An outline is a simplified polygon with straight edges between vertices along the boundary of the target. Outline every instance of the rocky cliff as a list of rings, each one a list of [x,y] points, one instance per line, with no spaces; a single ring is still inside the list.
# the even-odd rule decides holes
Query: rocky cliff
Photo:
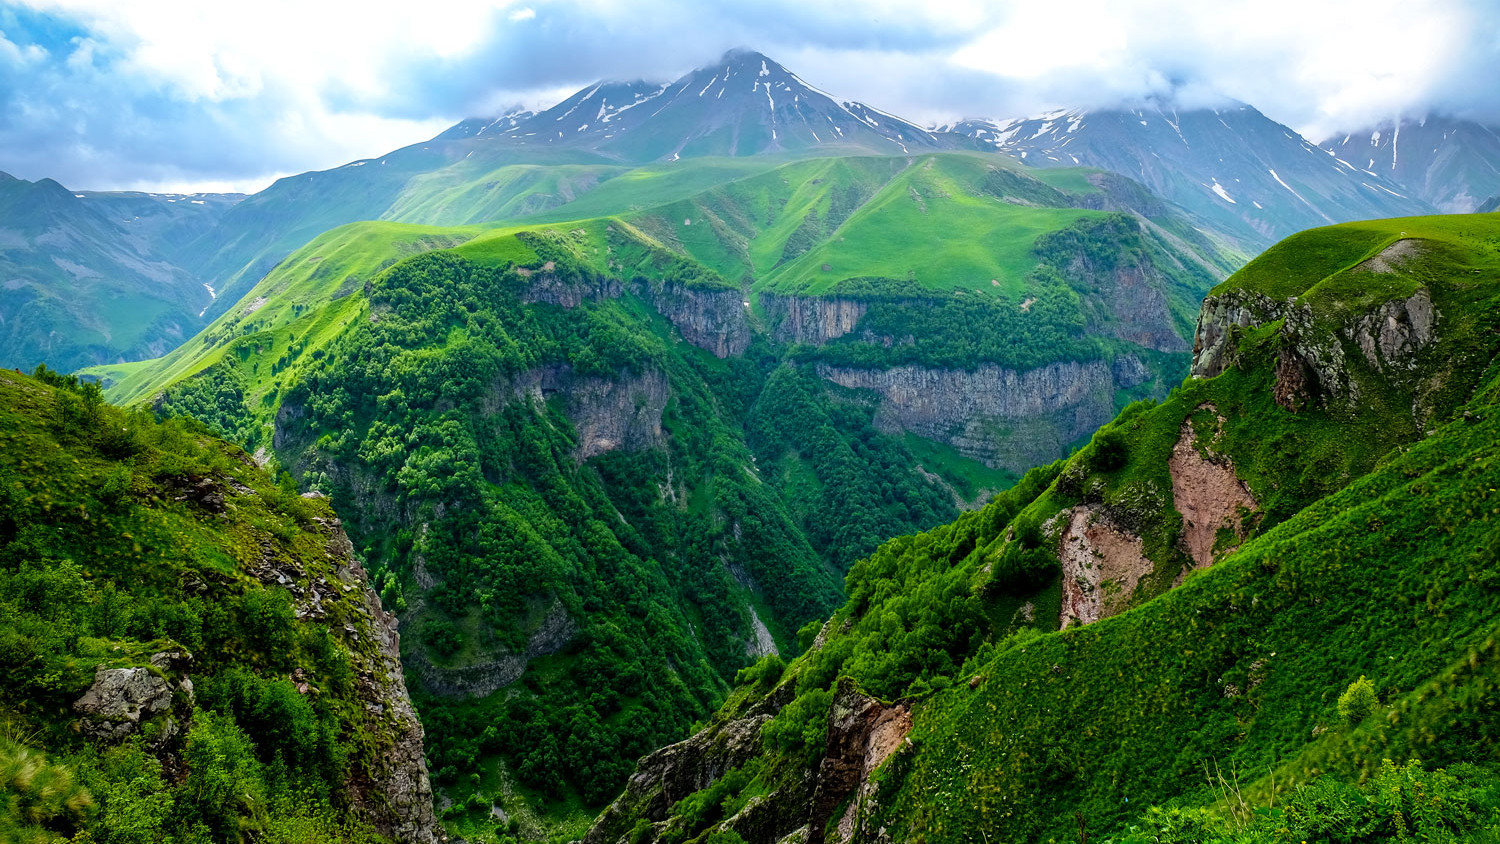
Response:
[[[699,288],[670,283],[654,289],[645,285],[638,286],[638,293],[648,300],[656,310],[670,321],[686,341],[721,358],[741,355],[748,347],[753,336],[748,316],[748,303],[740,290],[729,288]]]
[[[377,746],[371,767],[351,783],[358,809],[380,833],[398,842],[431,843],[438,837],[432,795],[424,753],[424,730],[407,692],[401,660],[400,637],[396,616],[383,608],[339,520],[331,515],[316,520],[327,536],[326,551],[334,568],[332,580],[309,578],[265,558],[255,574],[265,583],[277,583],[294,594],[298,617],[328,622],[348,647],[358,695],[367,715],[368,732]]]
[[[745,841],[820,844],[829,840],[848,844],[877,805],[880,791],[871,776],[896,755],[911,748],[912,711],[908,701],[886,704],[864,693],[852,681],[840,682],[823,722],[826,737],[804,776],[769,794],[754,797],[710,827],[708,834],[733,832]],[[791,683],[784,683],[739,717],[709,727],[685,741],[663,749],[641,760],[624,793],[599,816],[584,839],[584,844],[654,844],[694,833],[671,814],[675,803],[685,797],[708,788],[762,753],[762,730],[792,697]]]
[[[848,334],[853,331],[868,310],[868,303],[857,299],[834,297],[794,296],[767,293],[760,296],[760,302],[772,337],[779,342],[808,344],[818,346]]]
[[[1020,371],[985,364],[972,371],[903,366],[886,369],[859,369],[819,365],[819,376],[846,388],[873,390],[881,397],[876,424],[887,432],[905,431],[955,446],[966,456],[1019,473],[1063,454],[1069,446],[1110,419],[1114,412],[1114,391],[1118,386],[1112,366],[1105,361],[1069,362]],[[1120,374],[1127,378],[1134,371],[1126,365]]]
[[[619,297],[624,289],[618,280],[602,277],[591,279],[579,277],[566,277],[555,274],[553,262],[546,262],[537,272],[524,268],[517,269],[517,273],[531,281],[522,291],[520,298],[524,304],[546,303],[568,308],[576,307],[584,302]]]
[[[1279,321],[1275,398],[1283,407],[1296,411],[1311,403],[1349,407],[1359,402],[1364,391],[1387,386],[1416,393],[1412,413],[1422,418],[1424,395],[1442,386],[1438,383],[1419,384],[1417,374],[1422,353],[1435,343],[1441,316],[1427,287],[1412,282],[1400,272],[1408,262],[1419,259],[1425,248],[1417,239],[1405,238],[1395,241],[1374,256],[1343,272],[1344,278],[1365,290],[1364,297],[1376,299],[1353,308],[1305,296],[1293,296],[1279,300],[1255,290],[1233,289],[1206,298],[1195,335],[1192,377],[1211,378],[1234,366],[1238,342],[1250,331]],[[1401,276],[1395,284],[1385,283],[1390,276]]]
[[[623,371],[611,378],[578,375],[566,364],[554,364],[529,370],[496,386],[485,411],[492,413],[507,401],[523,398],[540,403],[557,396],[577,434],[575,456],[580,461],[615,450],[639,450],[656,446],[663,441],[662,418],[670,393],[666,377],[660,370],[652,369],[639,373]]]

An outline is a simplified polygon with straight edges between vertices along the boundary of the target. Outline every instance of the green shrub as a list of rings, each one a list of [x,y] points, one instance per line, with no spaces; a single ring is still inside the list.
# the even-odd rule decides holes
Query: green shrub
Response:
[[[1378,708],[1379,702],[1372,683],[1363,675],[1353,683],[1338,697],[1337,706],[1339,714],[1349,725],[1354,726],[1362,722]]]

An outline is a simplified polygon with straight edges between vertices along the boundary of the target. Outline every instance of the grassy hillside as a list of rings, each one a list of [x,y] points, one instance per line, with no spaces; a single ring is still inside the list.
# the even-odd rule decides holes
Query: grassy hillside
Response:
[[[461,240],[470,232],[369,224],[347,227],[300,252],[261,285],[267,300],[252,313],[232,312],[222,324],[228,343],[201,345],[198,374],[167,387],[155,408],[162,414],[191,414],[274,455],[307,485],[331,494],[386,601],[401,613],[404,655],[432,741],[428,749],[440,788],[457,802],[447,822],[465,836],[494,831],[488,806],[501,806],[530,837],[580,828],[621,783],[633,758],[680,735],[717,705],[735,672],[767,649],[795,650],[795,628],[835,606],[841,569],[890,535],[950,519],[958,512],[946,486],[922,472],[902,441],[873,430],[870,407],[850,407],[825,418],[818,439],[795,447],[835,446],[809,473],[818,488],[793,490],[761,472],[740,422],[753,404],[780,393],[768,378],[779,362],[763,349],[724,361],[688,344],[646,299],[654,296],[728,293],[741,320],[738,290],[618,220],[599,220],[545,229],[501,229],[397,260],[399,253]],[[832,412],[822,397],[803,397],[819,415]],[[785,446],[762,451],[766,467],[785,455]],[[842,510],[848,527],[825,518]]]
[[[1123,210],[1139,198],[1119,196],[1109,203],[1089,171],[1029,171],[1007,158],[973,153],[934,153],[916,156],[870,156],[816,159],[790,163],[761,174],[747,176],[626,217],[642,229],[732,279],[753,278],[757,291],[820,294],[851,278],[876,277],[913,281],[933,292],[961,291],[1017,297],[1025,291],[1024,279],[1037,263],[1032,251],[1037,236],[1101,214],[1097,207]],[[1189,230],[1162,208],[1141,206],[1143,213],[1187,234]],[[1186,250],[1217,260],[1212,247],[1198,242]]]
[[[345,325],[352,314],[349,307],[361,301],[362,286],[378,272],[403,257],[429,249],[452,246],[475,236],[481,229],[445,229],[389,223],[366,222],[351,224],[323,234],[292,254],[250,290],[237,306],[228,310],[203,331],[162,358],[90,369],[87,374],[106,383],[111,401],[127,405],[151,399],[167,387],[230,358],[253,379],[259,374],[257,367],[271,352],[270,361],[280,359],[296,333],[304,342],[302,349],[311,354],[331,339],[327,327]],[[267,389],[283,379],[265,379]],[[288,327],[300,321],[299,330]]]
[[[9,841],[224,841],[383,840],[399,829],[406,840],[431,840],[431,824],[413,821],[428,798],[425,769],[410,755],[421,739],[396,663],[380,649],[390,629],[355,560],[343,554],[337,523],[326,501],[300,497],[288,478],[278,484],[235,446],[217,440],[190,421],[155,422],[148,414],[124,412],[104,404],[97,388],[41,370],[40,381],[6,371],[0,378],[0,659],[8,673],[0,702],[0,836]],[[390,788],[391,770],[408,779],[404,791]],[[373,719],[371,706],[389,714]]]
[[[818,840],[1037,841],[1087,836],[1136,841],[1446,840],[1500,828],[1496,733],[1496,560],[1500,554],[1500,503],[1494,489],[1500,452],[1500,253],[1488,218],[1456,217],[1352,224],[1295,236],[1213,292],[1298,297],[1292,316],[1252,323],[1233,335],[1232,362],[1217,377],[1188,380],[1165,401],[1135,403],[1070,460],[1034,471],[990,505],[942,528],[889,542],[849,572],[846,604],[822,628],[805,630],[810,652],[785,667],[763,662],[693,745],[733,747],[661,763],[600,819],[588,841],[775,840],[807,823]],[[1422,297],[1437,313],[1431,339],[1365,355],[1366,316]],[[1348,389],[1287,407],[1291,356],[1336,348]],[[1421,240],[1385,269],[1349,271],[1403,237]],[[716,767],[732,772],[684,789],[676,777]],[[1223,504],[1221,522],[1204,515]]]

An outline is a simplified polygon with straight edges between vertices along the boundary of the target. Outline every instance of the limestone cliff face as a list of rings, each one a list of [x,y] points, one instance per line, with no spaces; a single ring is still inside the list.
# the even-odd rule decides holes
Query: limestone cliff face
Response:
[[[574,456],[581,460],[616,450],[642,450],[659,444],[665,438],[660,423],[670,392],[665,374],[656,369],[640,373],[621,372],[612,378],[578,375],[568,365],[550,365],[530,370],[496,386],[489,410],[495,410],[507,402],[521,397],[542,403],[555,395],[564,401],[566,415],[579,434]]]
[[[517,271],[522,275],[530,278],[530,283],[521,293],[521,301],[526,304],[546,303],[568,308],[576,307],[584,302],[619,297],[624,292],[619,280],[603,278],[597,281],[562,278],[551,271],[555,268],[551,262],[546,262],[538,273],[523,269]]]
[[[1062,269],[1070,282],[1089,291],[1082,298],[1091,333],[1105,335],[1161,352],[1184,352],[1189,347],[1174,323],[1165,293],[1166,279],[1144,253],[1138,263],[1102,265],[1084,254],[1077,254]]]
[[[414,649],[408,658],[411,668],[421,679],[423,688],[430,693],[445,697],[484,697],[520,679],[532,659],[557,653],[569,644],[577,634],[578,626],[558,602],[553,606],[537,629],[531,633],[525,649],[519,653],[503,653],[485,662],[460,668],[447,668],[434,664],[423,649]]]
[[[748,347],[752,338],[747,303],[742,292],[735,289],[709,289],[691,288],[675,284],[666,284],[656,291],[643,287],[638,291],[654,308],[671,322],[687,342],[712,353],[721,359],[742,354]]]
[[[326,552],[334,565],[332,580],[312,577],[285,559],[266,556],[252,573],[265,583],[280,585],[292,594],[299,618],[323,621],[344,641],[366,716],[366,732],[377,745],[370,766],[351,778],[350,787],[357,810],[382,834],[396,842],[434,843],[437,828],[424,752],[424,732],[406,688],[400,656],[400,638],[396,617],[383,608],[338,519],[330,517],[316,520],[327,536]]]
[[[601,813],[584,839],[584,844],[614,844],[618,841],[626,841],[636,822],[643,819],[655,825],[641,843],[659,841],[668,828],[664,820],[673,805],[688,795],[708,787],[733,768],[741,766],[761,751],[761,730],[773,715],[768,712],[756,711],[745,716],[701,731],[684,741],[658,750],[640,760],[622,795]]]
[[[987,364],[971,371],[904,366],[887,369],[858,369],[819,365],[818,375],[844,387],[873,390],[881,396],[875,424],[887,432],[905,431],[952,445],[969,457],[1019,473],[1062,455],[1069,444],[1087,435],[1114,416],[1113,395],[1117,385],[1112,365],[1104,361],[1055,363],[1022,372]],[[1126,376],[1134,371],[1124,366]]]
[[[1295,297],[1278,302],[1262,294],[1236,290],[1205,300],[1195,337],[1192,377],[1213,378],[1235,365],[1235,350],[1244,331],[1280,320],[1275,396],[1280,405],[1296,412],[1310,403],[1351,405],[1360,400],[1362,378],[1373,376],[1401,389],[1417,390],[1419,356],[1437,339],[1440,317],[1426,288],[1420,288],[1407,296],[1394,298],[1373,307],[1329,313]],[[1380,263],[1367,272],[1379,272]]]
[[[819,346],[852,332],[868,310],[868,303],[850,298],[787,296],[775,294],[762,294],[760,300],[773,338],[779,342],[808,344]]]
[[[1234,290],[1222,295],[1207,297],[1202,306],[1194,340],[1191,376],[1197,378],[1214,378],[1233,365],[1238,334],[1249,328],[1282,318],[1286,305],[1257,292]]]

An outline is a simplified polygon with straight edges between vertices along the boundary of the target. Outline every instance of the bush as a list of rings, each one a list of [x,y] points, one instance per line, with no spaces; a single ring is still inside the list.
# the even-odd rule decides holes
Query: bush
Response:
[[[1117,427],[1102,431],[1094,437],[1094,452],[1090,461],[1090,466],[1094,471],[1109,472],[1124,466],[1127,461],[1128,453],[1124,433]]]
[[[778,654],[770,654],[752,665],[740,670],[737,674],[735,679],[736,685],[756,684],[769,688],[781,678],[786,666],[785,662]]]
[[[1338,697],[1337,706],[1340,716],[1351,726],[1356,726],[1377,710],[1379,703],[1373,685],[1364,675],[1354,682]]]

